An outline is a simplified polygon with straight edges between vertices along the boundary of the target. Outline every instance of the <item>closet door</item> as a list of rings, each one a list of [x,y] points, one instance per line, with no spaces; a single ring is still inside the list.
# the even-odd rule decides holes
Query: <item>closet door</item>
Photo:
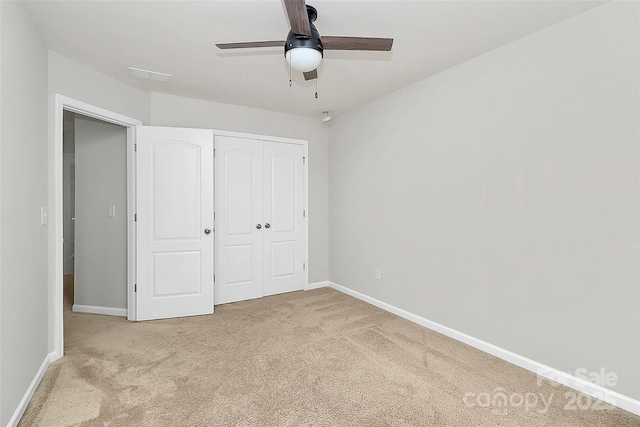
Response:
[[[216,264],[215,305],[303,289],[305,281],[305,265],[306,241],[304,209],[304,145],[227,136],[216,136],[215,141]]]
[[[263,191],[262,187],[263,171],[263,141],[223,136],[215,136],[215,150],[216,246],[216,265],[215,304],[219,304],[256,298],[263,296]]]
[[[264,203],[264,296],[303,289],[303,267],[305,251],[304,245],[303,186],[303,146],[295,144],[264,142],[264,177],[263,181]]]

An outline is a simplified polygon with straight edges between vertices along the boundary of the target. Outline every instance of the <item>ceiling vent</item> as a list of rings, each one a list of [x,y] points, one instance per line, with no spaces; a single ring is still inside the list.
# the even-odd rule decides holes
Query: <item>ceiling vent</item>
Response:
[[[131,76],[144,79],[155,81],[164,82],[169,82],[171,79],[173,75],[169,74],[147,70],[132,67],[128,67],[129,73]]]

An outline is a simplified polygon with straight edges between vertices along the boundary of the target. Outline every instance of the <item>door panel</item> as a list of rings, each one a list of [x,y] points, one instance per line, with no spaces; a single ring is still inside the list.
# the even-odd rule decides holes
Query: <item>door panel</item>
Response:
[[[288,277],[296,274],[296,241],[277,241],[271,243],[272,267],[272,277],[277,278]]]
[[[233,149],[225,152],[223,143],[219,149],[223,158],[223,173],[224,191],[225,231],[226,235],[245,236],[252,235],[255,223],[254,218],[260,212],[255,212],[254,205],[259,203],[258,194],[254,189],[255,179],[254,175],[260,172],[256,159],[257,155],[256,147],[249,146],[249,150]]]
[[[263,163],[262,142],[250,139],[216,136],[215,142],[216,150],[215,195],[218,208],[216,215],[216,265],[221,267],[217,273],[215,291],[215,303],[218,304],[263,297],[263,210],[262,187]]]
[[[154,192],[152,215],[154,215],[154,240],[169,240],[200,239],[202,233],[201,220],[200,197],[202,189],[201,177],[202,147],[185,141],[168,141],[152,145],[152,175],[153,179],[152,188],[163,190]]]
[[[189,296],[201,294],[202,290],[201,263],[201,253],[197,251],[182,251],[180,252],[171,252],[157,253],[153,255],[154,278],[153,283],[153,297],[156,298],[170,296]]]
[[[213,313],[213,271],[214,243],[213,234],[206,234],[205,229],[213,229],[213,130],[167,128],[138,126],[137,131],[137,247],[138,262],[137,281],[137,319],[142,320],[187,316]]]
[[[303,182],[303,160],[304,150],[301,145],[270,142],[264,142],[264,177],[263,188],[264,196],[265,222],[271,226],[265,230],[264,236],[265,254],[264,295],[269,295],[303,289],[304,283],[304,249]]]

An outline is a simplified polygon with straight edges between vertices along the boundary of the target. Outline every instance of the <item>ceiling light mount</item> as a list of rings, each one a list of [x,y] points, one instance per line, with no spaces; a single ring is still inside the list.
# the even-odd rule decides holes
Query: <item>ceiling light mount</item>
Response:
[[[324,111],[323,114],[326,115],[322,118],[322,122],[326,122],[325,123],[331,120],[332,120],[332,116],[330,115],[329,111]]]

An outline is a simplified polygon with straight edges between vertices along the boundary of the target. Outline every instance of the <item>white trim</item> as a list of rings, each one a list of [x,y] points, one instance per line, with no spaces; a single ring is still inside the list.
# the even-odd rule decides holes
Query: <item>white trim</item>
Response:
[[[42,379],[54,356],[54,353],[49,353],[45,358],[29,386],[26,391],[8,423],[6,427],[13,427],[17,426],[27,407],[31,399]]]
[[[307,289],[309,284],[309,272],[310,268],[309,259],[309,229],[308,225],[309,213],[309,191],[308,186],[309,180],[308,176],[309,164],[308,145],[308,141],[303,141],[303,152],[304,156],[303,169],[303,207],[305,214],[303,221],[304,230],[303,232],[305,241],[304,248],[304,258],[305,268],[303,276],[304,283],[303,284],[303,289]]]
[[[127,129],[127,249],[128,253],[127,272],[127,319],[131,321],[137,320],[137,304],[135,288],[137,273],[137,249],[136,228],[137,224],[135,220],[137,210],[136,199],[137,201],[136,160],[136,152],[135,145],[137,142],[137,126],[128,126]]]
[[[308,284],[305,289],[306,290],[311,290],[326,287],[330,286],[330,282],[328,281],[319,281],[321,282],[316,282]]]
[[[87,313],[105,315],[127,317],[129,311],[125,308],[119,308],[96,306],[84,305],[74,304],[72,307],[72,312]]]
[[[634,399],[598,385],[548,366],[502,348],[427,319],[343,286],[337,284],[333,282],[329,282],[330,287],[387,311],[405,319],[464,343],[557,383],[561,384],[585,394],[599,399],[640,416],[640,401]]]
[[[0,100],[1,98],[1,86],[2,78],[1,80],[2,60],[2,50],[0,47]],[[0,139],[2,134],[1,130],[2,126],[2,114],[1,101],[0,104]],[[0,279],[0,308],[2,305],[2,300],[1,296],[3,287],[1,276]],[[2,321],[2,317],[0,314],[0,343],[2,343],[2,326],[1,328]],[[2,422],[2,406],[0,402],[0,422]],[[2,271],[1,266],[1,262],[2,258],[1,253],[1,244],[0,246],[0,271]],[[2,203],[2,197],[0,197],[0,217],[2,211],[1,207]],[[2,384],[2,370],[0,369],[0,384]],[[0,367],[2,366],[2,359],[1,355],[2,351],[0,351]],[[0,145],[0,165],[2,156],[1,154],[2,150]],[[2,11],[1,13],[2,7],[0,7],[0,22],[2,22],[1,19]],[[2,232],[0,226],[0,242],[2,241],[1,236]],[[1,187],[1,173],[0,175],[0,189]],[[0,224],[2,223],[0,218]]]
[[[238,138],[242,138],[260,140],[265,141],[285,143],[303,145],[307,146],[307,140],[296,139],[281,137],[277,137],[269,135],[256,134],[240,132],[219,130],[213,129],[214,136],[222,136]]]
[[[62,95],[56,94],[56,103],[60,102],[64,110],[70,111],[100,120],[125,127],[141,125],[142,121],[135,119],[80,101]]]
[[[135,160],[129,158],[133,150],[135,134],[135,126],[143,124],[140,120],[135,119],[55,93],[54,110],[54,123],[53,156],[50,160],[49,168],[50,172],[49,179],[53,186],[49,191],[49,212],[53,214],[53,234],[52,243],[49,247],[49,258],[52,266],[49,279],[50,287],[53,291],[50,297],[51,321],[52,325],[50,344],[52,351],[51,362],[63,356],[64,349],[63,326],[63,183],[62,177],[63,169],[63,111],[67,110],[127,128],[127,170],[128,216],[127,222],[128,256],[128,316],[129,320],[135,320],[135,296],[134,291],[135,267],[135,223],[133,219],[135,205],[131,204],[132,197],[135,197]]]

